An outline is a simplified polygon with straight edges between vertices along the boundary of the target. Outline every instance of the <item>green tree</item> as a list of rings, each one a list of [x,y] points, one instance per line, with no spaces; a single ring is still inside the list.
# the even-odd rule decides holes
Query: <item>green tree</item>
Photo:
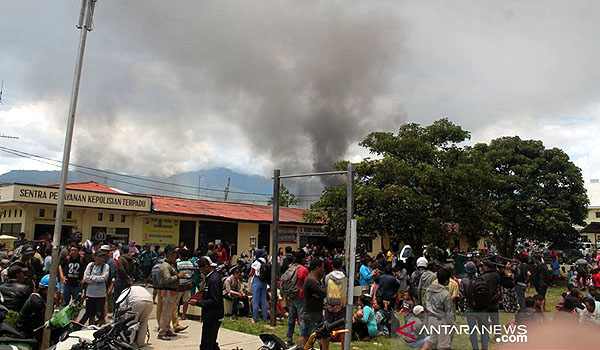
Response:
[[[568,155],[558,148],[546,149],[541,141],[533,140],[522,140],[516,136],[495,139],[489,144],[478,144],[474,146],[474,152],[485,159],[492,171],[492,179],[488,198],[493,202],[494,214],[492,235],[501,253],[511,256],[518,241],[549,242],[563,249],[575,245],[580,237],[573,225],[583,225],[587,212],[588,200],[580,169],[570,161]]]
[[[295,195],[288,190],[290,189],[286,188],[283,184],[280,184],[280,188],[279,203],[280,207],[293,207],[297,206],[298,202],[298,201]],[[268,202],[268,206],[273,204],[273,197],[271,197]]]
[[[461,231],[468,233],[469,240],[476,242],[489,223],[489,202],[484,193],[488,168],[482,156],[468,151],[459,145],[470,137],[469,133],[446,119],[441,119],[426,127],[413,123],[402,125],[397,133],[375,132],[368,135],[360,144],[368,149],[377,159],[366,159],[356,165],[355,204],[355,216],[358,221],[358,229],[361,236],[371,237],[388,232],[392,237],[411,245],[418,253],[427,245],[445,248],[452,246],[459,235],[450,223],[457,223]],[[305,219],[315,222],[323,222],[323,231],[336,235],[344,232],[346,217],[346,185],[326,187],[321,198],[305,215]],[[335,165],[339,169],[345,169],[345,162]]]

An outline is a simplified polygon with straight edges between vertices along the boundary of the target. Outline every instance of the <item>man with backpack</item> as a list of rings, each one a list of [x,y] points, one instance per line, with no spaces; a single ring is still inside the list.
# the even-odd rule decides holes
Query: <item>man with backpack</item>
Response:
[[[483,263],[481,278],[488,285],[488,300],[489,306],[488,308],[489,316],[492,322],[492,326],[499,325],[499,302],[500,298],[499,287],[501,281],[501,277],[496,270],[496,266],[494,262],[487,260]],[[483,287],[479,287],[479,281],[477,278],[473,283],[473,287],[477,288],[474,292],[474,298],[481,298],[477,292],[483,290]],[[478,300],[474,301],[478,303]]]
[[[328,323],[332,323],[345,317],[345,312],[347,289],[347,277],[341,269],[342,267],[342,261],[338,258],[334,258],[332,265],[333,269],[325,278],[326,297],[325,302],[325,310],[326,320]],[[344,350],[344,334],[340,335],[342,350]]]
[[[302,288],[309,273],[308,269],[304,265],[306,262],[306,253],[302,250],[298,250],[294,256],[294,261],[295,261],[281,277],[280,282],[281,293],[288,298],[288,306],[289,310],[288,315],[288,326],[286,336],[288,346],[293,346],[293,336],[297,317],[300,317],[300,330],[302,331],[303,327],[302,314],[304,305]],[[300,333],[300,337],[306,337],[307,335]]]
[[[252,308],[253,318],[252,322],[255,323],[258,321],[258,311],[260,306],[262,313],[263,320],[267,320],[268,305],[267,304],[267,284],[270,278],[270,264],[268,264],[264,251],[256,249],[257,258],[252,265],[251,276],[252,280],[251,284],[252,288]]]
[[[489,326],[488,316],[489,300],[489,287],[482,277],[476,277],[477,268],[474,262],[470,261],[465,264],[466,276],[462,278],[459,287],[459,291],[461,299],[465,308],[465,314],[467,321],[470,330],[477,328],[482,329]],[[489,333],[481,332],[481,350],[487,350],[489,341]],[[478,350],[478,345],[477,332],[470,332],[470,341],[473,350]]]
[[[419,257],[416,262],[417,269],[412,273],[410,281],[410,289],[414,299],[417,304],[421,304],[421,298],[420,294],[419,283],[421,276],[427,269],[428,261],[425,257]]]

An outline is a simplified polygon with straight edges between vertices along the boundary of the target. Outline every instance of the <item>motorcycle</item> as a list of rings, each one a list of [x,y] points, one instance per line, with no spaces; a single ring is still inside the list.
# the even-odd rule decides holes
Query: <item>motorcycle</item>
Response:
[[[314,344],[318,340],[331,338],[343,333],[348,333],[350,330],[344,329],[334,331],[332,330],[345,324],[345,319],[341,319],[330,324],[324,322],[317,325],[303,347],[296,345],[288,347],[285,342],[275,335],[273,334],[259,334],[259,337],[264,344],[258,350],[314,350]]]
[[[3,323],[9,311],[6,307],[0,304],[0,350],[31,350],[36,348],[38,344],[37,339],[28,338],[22,333],[7,324]],[[0,303],[5,302],[0,292]]]
[[[113,321],[100,327],[96,326],[90,326],[69,334],[64,337],[54,346],[47,350],[132,350],[131,341],[131,335],[135,333],[139,328],[139,323],[134,321],[136,317],[135,313],[131,312],[131,308],[121,309],[118,306],[122,304],[129,294],[130,290],[127,287],[119,296],[116,301],[117,306],[117,310],[114,315]]]

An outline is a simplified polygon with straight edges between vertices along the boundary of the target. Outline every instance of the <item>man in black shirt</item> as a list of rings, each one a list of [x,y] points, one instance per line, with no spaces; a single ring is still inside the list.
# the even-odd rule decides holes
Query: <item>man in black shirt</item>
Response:
[[[81,293],[83,285],[83,276],[86,266],[80,253],[79,246],[77,245],[72,245],[69,249],[69,254],[65,257],[63,262],[58,266],[58,274],[60,279],[64,286],[63,289],[63,307],[69,304],[71,297],[75,298],[79,294]]]
[[[202,334],[200,350],[212,350],[219,349],[217,341],[218,332],[223,320],[224,315],[223,298],[223,286],[220,274],[215,270],[218,265],[206,256],[198,259],[198,265],[200,272],[206,276],[206,278],[201,300],[190,299],[188,302],[200,307],[202,307]]]
[[[304,307],[303,310],[302,317],[304,321],[302,334],[310,335],[314,330],[317,324],[321,322],[323,318],[323,313],[324,299],[326,296],[326,288],[320,283],[325,271],[321,259],[312,259],[309,265],[309,274],[305,281],[303,288]],[[298,343],[299,348],[303,347],[306,341],[306,338],[300,336]],[[327,344],[324,344],[324,349],[327,349]]]

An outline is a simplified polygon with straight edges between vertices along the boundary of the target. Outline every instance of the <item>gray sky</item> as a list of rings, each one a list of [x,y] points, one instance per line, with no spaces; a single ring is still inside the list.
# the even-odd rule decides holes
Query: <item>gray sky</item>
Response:
[[[125,173],[165,176],[178,172],[224,166],[244,173],[269,175],[275,166],[286,172],[330,169],[332,162],[342,158],[356,160],[368,155],[356,145],[371,130],[395,131],[401,123],[409,121],[427,124],[444,116],[471,131],[473,143],[512,134],[542,140],[547,147],[562,147],[582,170],[586,180],[599,177],[600,145],[596,140],[600,132],[599,62],[600,52],[600,3],[593,1],[350,1],[118,1],[98,0],[94,29],[88,37],[73,149],[73,162]],[[79,33],[75,28],[80,1],[41,1],[19,0],[0,3],[0,79],[5,79],[3,103],[0,107],[0,133],[20,136],[19,140],[0,140],[1,145],[60,160]],[[57,169],[50,166],[0,153],[0,172],[16,169]]]

